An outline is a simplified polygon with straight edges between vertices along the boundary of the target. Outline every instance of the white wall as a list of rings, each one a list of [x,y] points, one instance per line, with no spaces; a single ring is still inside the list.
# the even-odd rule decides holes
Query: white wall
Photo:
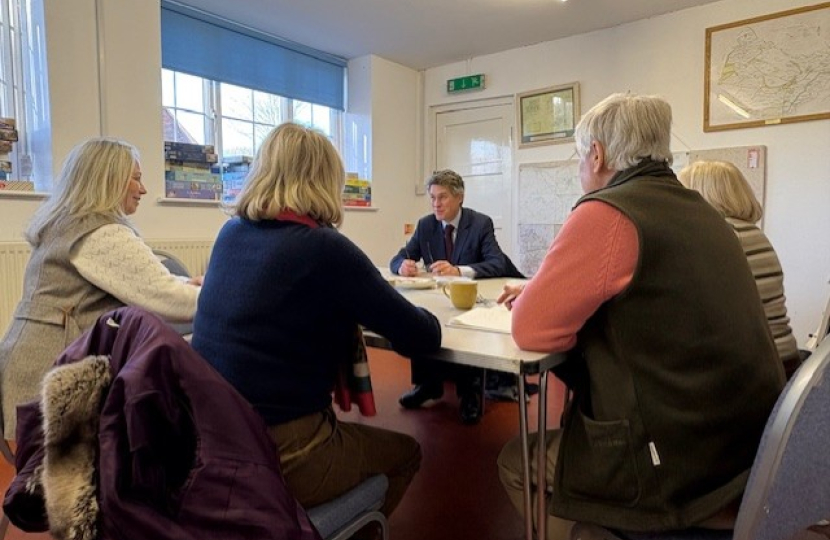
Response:
[[[719,2],[606,30],[480,57],[425,71],[425,109],[470,98],[445,95],[446,80],[467,74],[482,73],[486,75],[487,89],[474,95],[477,100],[503,96],[578,80],[581,88],[582,110],[586,110],[610,93],[624,91],[662,95],[672,104],[674,113],[673,151],[751,145],[767,145],[768,151],[765,230],[777,251],[784,269],[788,308],[797,338],[803,344],[809,332],[815,329],[830,292],[830,138],[830,120],[710,133],[703,133],[703,87],[705,28],[813,3],[809,0],[725,0]],[[573,145],[555,145],[516,151],[515,167],[522,163],[567,159],[572,153]]]
[[[349,61],[348,112],[345,119],[345,130],[349,148],[359,147],[364,135],[368,138],[370,147],[367,152],[371,165],[369,175],[372,180],[373,205],[377,211],[347,211],[342,231],[360,246],[377,265],[386,266],[393,255],[404,245],[403,227],[406,222],[414,223],[419,217],[429,212],[429,207],[424,196],[415,196],[415,184],[422,181],[420,111],[422,81],[420,73],[373,55]],[[360,164],[351,164],[351,156],[346,156],[347,167],[360,168]]]

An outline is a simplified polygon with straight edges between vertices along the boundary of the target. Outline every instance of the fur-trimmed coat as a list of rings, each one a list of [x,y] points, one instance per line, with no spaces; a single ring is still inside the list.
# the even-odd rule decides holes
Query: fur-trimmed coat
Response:
[[[41,400],[18,408],[17,474],[5,497],[4,508],[12,523],[29,532],[50,529],[55,538],[76,540],[109,539],[267,539],[316,540],[320,538],[305,513],[284,485],[275,447],[267,435],[263,421],[250,405],[176,333],[157,317],[137,308],[122,308],[102,316],[92,329],[68,347],[44,381]]]

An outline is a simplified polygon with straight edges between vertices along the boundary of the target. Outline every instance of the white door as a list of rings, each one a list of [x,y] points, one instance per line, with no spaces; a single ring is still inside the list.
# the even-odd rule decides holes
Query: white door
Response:
[[[465,184],[464,206],[488,215],[493,219],[498,242],[504,252],[512,256],[513,231],[512,216],[512,142],[511,138],[514,114],[512,103],[436,113],[435,155],[436,159],[435,170],[452,169],[461,175]]]

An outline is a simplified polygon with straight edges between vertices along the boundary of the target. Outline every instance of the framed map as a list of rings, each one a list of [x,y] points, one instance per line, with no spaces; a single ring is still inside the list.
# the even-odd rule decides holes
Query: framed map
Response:
[[[579,117],[579,86],[577,82],[566,84],[518,94],[517,99],[518,115],[521,133],[519,144],[520,148],[556,143],[572,142],[576,123]]]
[[[706,29],[704,116],[704,128],[705,132],[830,118],[830,1],[722,25]]]

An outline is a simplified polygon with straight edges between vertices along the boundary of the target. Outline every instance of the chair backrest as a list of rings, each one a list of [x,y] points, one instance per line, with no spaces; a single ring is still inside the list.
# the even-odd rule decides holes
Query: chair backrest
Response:
[[[171,274],[178,276],[191,277],[190,273],[182,261],[173,255],[165,251],[159,250],[153,250],[153,252],[159,259],[164,266],[169,270]],[[193,330],[193,326],[192,323],[169,323],[179,334],[184,336],[192,334]]]
[[[779,398],[767,423],[744,495],[734,533],[734,540],[777,540],[791,537],[797,532],[830,517],[830,482],[825,478],[830,468],[830,452],[827,447],[830,440],[830,381],[826,380],[830,359],[830,339],[824,340],[793,376]]]
[[[806,344],[806,349],[810,351],[814,351],[830,333],[830,298],[823,313],[819,325],[814,334],[811,334]]]
[[[187,268],[183,263],[183,262],[173,255],[165,251],[159,250],[153,250],[153,252],[159,259],[164,266],[174,275],[187,277],[191,277],[191,275]]]
[[[506,265],[505,272],[503,277],[523,279],[527,277],[519,270],[511,259],[505,254],[504,256]]]
[[[823,520],[830,518],[830,482],[825,478],[830,469],[830,383],[827,379],[830,360],[830,339],[826,339],[798,369],[780,395],[768,420],[759,446],[739,511],[734,532],[701,529],[697,528],[659,533],[621,533],[588,523],[576,523],[571,535],[571,539],[588,540],[721,540],[728,538],[735,540],[779,540],[791,538],[799,532]]]

